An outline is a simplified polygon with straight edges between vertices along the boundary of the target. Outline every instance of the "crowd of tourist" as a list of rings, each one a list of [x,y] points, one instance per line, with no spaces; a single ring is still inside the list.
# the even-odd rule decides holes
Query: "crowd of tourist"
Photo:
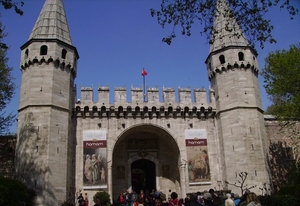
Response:
[[[240,198],[238,194],[228,193],[224,195],[216,194],[214,190],[210,189],[209,191],[199,192],[193,194],[189,194],[185,199],[179,198],[177,193],[169,191],[171,193],[167,195],[160,191],[152,190],[152,192],[146,191],[141,190],[138,195],[133,189],[131,193],[128,191],[120,193],[118,197],[116,202],[117,206],[261,206],[261,205],[256,194],[247,190]]]

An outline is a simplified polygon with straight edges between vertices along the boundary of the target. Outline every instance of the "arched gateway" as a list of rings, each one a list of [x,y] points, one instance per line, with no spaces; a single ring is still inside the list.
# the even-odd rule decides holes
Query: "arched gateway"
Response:
[[[132,86],[129,92],[125,87],[115,87],[112,102],[109,86],[97,87],[97,102],[94,98],[94,87],[81,87],[81,98],[74,102],[76,93],[75,80],[77,73],[77,60],[79,56],[76,48],[72,43],[62,0],[46,0],[28,41],[22,46],[21,59],[22,80],[18,113],[18,136],[16,148],[16,176],[29,187],[37,191],[36,205],[57,205],[66,200],[74,202],[78,193],[83,192],[91,198],[97,191],[107,191],[114,200],[124,190],[158,189],[166,193],[170,190],[178,193],[179,197],[185,198],[188,193],[207,190],[213,188],[240,193],[239,188],[233,187],[225,182],[236,182],[240,172],[246,172],[250,175],[245,184],[258,186],[252,190],[257,193],[261,192],[259,188],[270,184],[268,157],[268,146],[258,81],[258,69],[257,54],[242,35],[238,38],[230,34],[229,28],[240,28],[230,11],[230,7],[225,0],[217,0],[217,11],[228,11],[221,15],[216,12],[214,29],[218,34],[212,42],[208,57],[205,62],[211,86],[208,94],[204,88],[178,88],[177,92],[172,88],[163,88],[161,93],[157,87],[144,89]]]
[[[180,153],[179,148],[173,137],[165,130],[159,126],[151,124],[142,124],[140,125],[133,126],[122,133],[119,137],[113,149],[112,174],[112,180],[113,198],[116,199],[121,192],[127,190],[134,190],[138,193],[141,189],[145,191],[154,189],[166,191],[171,190],[181,193],[179,164],[180,160]]]

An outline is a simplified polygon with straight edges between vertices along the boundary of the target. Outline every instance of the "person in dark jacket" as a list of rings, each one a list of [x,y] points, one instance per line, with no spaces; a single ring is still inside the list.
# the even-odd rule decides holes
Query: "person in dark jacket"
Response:
[[[197,194],[191,194],[189,200],[185,205],[186,206],[203,206],[203,204],[202,204],[197,201],[198,200],[197,195]]]
[[[213,199],[211,194],[210,193],[206,193],[203,195],[204,205],[207,206],[215,206],[214,202],[213,204]]]

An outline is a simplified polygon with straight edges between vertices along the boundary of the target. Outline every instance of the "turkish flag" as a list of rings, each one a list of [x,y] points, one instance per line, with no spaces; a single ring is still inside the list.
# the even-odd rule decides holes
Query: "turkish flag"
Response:
[[[147,74],[146,70],[143,68],[142,73],[141,72],[142,76],[146,76]]]

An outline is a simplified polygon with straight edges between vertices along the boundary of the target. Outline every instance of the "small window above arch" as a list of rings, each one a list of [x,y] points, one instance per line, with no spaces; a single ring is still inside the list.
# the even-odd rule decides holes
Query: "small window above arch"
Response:
[[[225,56],[224,55],[220,55],[219,58],[221,64],[223,64],[227,61],[225,61]]]
[[[44,46],[41,46],[40,51],[40,55],[47,55],[47,51],[48,49],[46,45],[42,45]]]
[[[239,61],[244,61],[244,53],[243,52],[239,52],[238,55]]]
[[[62,48],[61,58],[64,59],[66,58],[67,50],[63,49]]]

